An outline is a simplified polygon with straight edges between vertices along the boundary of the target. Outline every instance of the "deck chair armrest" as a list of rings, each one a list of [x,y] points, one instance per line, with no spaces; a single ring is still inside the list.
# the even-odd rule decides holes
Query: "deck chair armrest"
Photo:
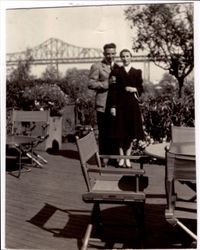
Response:
[[[9,145],[10,150],[11,149],[14,149],[18,151],[18,153],[23,153],[24,152],[23,148],[19,145],[17,144],[13,144],[15,145]],[[7,158],[7,155],[6,156]]]
[[[166,146],[165,147],[165,152],[169,152],[169,150],[170,146],[168,145]]]
[[[137,156],[129,155],[131,156],[123,155],[99,155],[100,158],[109,159],[123,159],[138,160],[147,159],[150,157],[146,155]]]
[[[101,168],[94,168],[90,167],[92,168],[88,168],[88,172],[98,173],[107,174],[114,174],[119,175],[117,174],[130,175],[142,175],[146,172],[142,169],[120,169],[112,168],[114,169],[103,168],[99,169]]]
[[[37,124],[33,124],[31,128],[30,127],[29,131],[33,131],[35,129],[36,125]]]
[[[38,136],[37,138],[43,141],[46,140],[49,136],[49,134],[48,134],[44,136]]]
[[[34,147],[38,146],[39,144],[46,140],[49,136],[49,134],[45,135],[47,136],[40,136],[36,137],[37,140],[35,142],[33,146]]]
[[[51,124],[47,123],[41,126],[43,127],[41,128],[45,129]]]
[[[122,191],[117,191],[111,192],[113,191],[107,192],[108,191],[100,192],[96,191],[92,191],[82,195],[83,200],[87,203],[94,203],[95,201],[99,202],[103,202],[105,204],[114,204],[124,204],[122,203],[126,204],[136,202],[144,202],[145,198],[145,193],[143,192],[134,193],[136,192],[125,191],[121,192]]]

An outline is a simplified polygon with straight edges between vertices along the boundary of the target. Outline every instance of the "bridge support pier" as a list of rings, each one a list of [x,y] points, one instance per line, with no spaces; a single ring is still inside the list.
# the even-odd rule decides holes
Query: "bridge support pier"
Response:
[[[145,81],[150,82],[150,62],[149,61],[145,61],[144,64],[144,76],[143,77]]]

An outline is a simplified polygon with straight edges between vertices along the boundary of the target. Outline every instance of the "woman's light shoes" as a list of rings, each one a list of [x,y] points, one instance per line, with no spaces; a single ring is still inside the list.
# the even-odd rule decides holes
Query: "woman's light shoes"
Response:
[[[119,168],[120,167],[123,167],[124,165],[124,159],[120,159],[118,163]]]
[[[124,167],[131,168],[131,166],[132,168],[131,163],[129,159],[123,160],[125,159],[120,159],[118,163],[119,168],[120,167]],[[124,164],[125,162],[125,166]]]
[[[131,168],[131,163],[129,159],[126,159],[125,162],[127,168]]]

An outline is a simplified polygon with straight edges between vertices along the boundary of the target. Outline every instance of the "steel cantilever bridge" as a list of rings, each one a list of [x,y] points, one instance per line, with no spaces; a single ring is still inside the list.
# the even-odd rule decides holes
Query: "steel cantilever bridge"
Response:
[[[32,58],[31,64],[36,65],[47,65],[49,64],[57,66],[57,70],[59,64],[74,64],[93,63],[101,60],[104,52],[100,49],[94,48],[85,48],[77,46],[72,45],[61,40],[56,38],[50,38],[41,44],[25,51],[13,53],[6,53],[6,62],[7,68],[17,65],[20,59],[22,61],[27,59],[27,52]],[[140,62],[144,63],[144,78],[149,80],[150,76],[150,63],[149,59],[145,56],[141,55],[142,56],[133,56],[133,62]],[[119,58],[116,59],[119,60]]]

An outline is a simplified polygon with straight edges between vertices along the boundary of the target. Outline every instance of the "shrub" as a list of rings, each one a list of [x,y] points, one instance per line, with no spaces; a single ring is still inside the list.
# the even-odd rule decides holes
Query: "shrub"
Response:
[[[88,125],[92,125],[90,126],[94,127],[96,123],[95,108],[94,102],[94,98],[90,97],[87,98],[83,97],[81,98],[77,98],[75,105],[76,124],[77,125],[84,125],[82,126]]]
[[[44,83],[40,85],[36,85],[30,88],[26,86],[22,97],[25,103],[29,102],[28,103],[30,104],[28,108],[31,110],[45,110],[49,109],[50,111],[50,115],[52,116],[61,115],[61,112],[65,105],[69,104],[69,99],[67,95],[60,89],[60,87],[55,84],[50,84]]]
[[[166,91],[166,89],[161,88],[159,95],[152,96],[147,93],[143,96],[143,100],[141,104],[141,108],[143,116],[144,124],[145,129],[147,134],[151,136],[154,140],[159,141],[163,138],[167,138],[167,140],[171,140],[171,125],[191,127],[195,127],[194,106],[194,89],[192,82],[185,86],[183,90],[183,94],[181,98],[177,95],[175,91]]]

